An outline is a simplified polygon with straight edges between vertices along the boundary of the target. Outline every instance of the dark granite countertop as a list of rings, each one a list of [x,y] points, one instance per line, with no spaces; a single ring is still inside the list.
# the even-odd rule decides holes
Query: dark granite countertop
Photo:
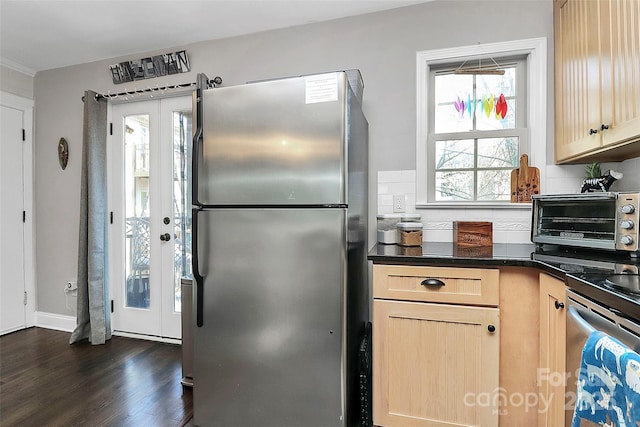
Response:
[[[601,303],[620,311],[626,315],[635,319],[640,319],[640,297],[629,297],[618,292],[612,292],[599,286],[596,281],[602,281],[602,276],[591,274],[590,268],[598,269],[602,265],[608,266],[622,262],[636,268],[640,267],[640,261],[613,255],[587,251],[561,250],[537,251],[535,244],[495,244],[491,247],[460,248],[452,242],[423,242],[422,247],[403,247],[396,245],[376,244],[369,252],[368,259],[375,264],[418,265],[460,267],[494,267],[507,266],[536,268],[562,280],[574,290]]]
[[[484,265],[534,266],[531,255],[535,250],[535,244],[495,244],[491,247],[482,247],[460,248],[452,242],[423,242],[422,247],[404,247],[397,245],[376,244],[368,254],[368,259],[376,263],[436,265],[472,265],[476,266]]]

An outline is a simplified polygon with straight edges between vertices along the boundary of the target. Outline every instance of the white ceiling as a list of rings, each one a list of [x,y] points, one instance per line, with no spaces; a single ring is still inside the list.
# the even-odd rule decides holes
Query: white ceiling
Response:
[[[425,1],[382,0],[183,0],[0,0],[0,60],[4,65],[32,74],[38,71],[173,47],[206,40],[211,40],[328,20],[378,11],[420,3]]]

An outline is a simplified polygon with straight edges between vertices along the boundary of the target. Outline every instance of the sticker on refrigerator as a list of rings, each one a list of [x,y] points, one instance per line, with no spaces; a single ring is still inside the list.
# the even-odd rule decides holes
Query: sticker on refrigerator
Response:
[[[305,103],[307,104],[337,101],[338,97],[338,80],[336,74],[331,74],[329,75],[322,75],[309,77],[306,79],[305,94]]]

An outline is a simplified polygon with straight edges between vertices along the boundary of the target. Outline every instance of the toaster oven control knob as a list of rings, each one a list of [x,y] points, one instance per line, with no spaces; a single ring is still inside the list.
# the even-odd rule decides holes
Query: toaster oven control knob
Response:
[[[620,240],[622,244],[627,245],[632,245],[634,242],[634,240],[632,236],[626,235],[624,236],[622,236]]]
[[[631,220],[624,220],[620,222],[620,226],[622,229],[626,229],[629,230],[634,228],[634,222]]]
[[[621,208],[621,212],[625,214],[631,214],[636,211],[634,205],[628,204],[627,205],[623,205]]]

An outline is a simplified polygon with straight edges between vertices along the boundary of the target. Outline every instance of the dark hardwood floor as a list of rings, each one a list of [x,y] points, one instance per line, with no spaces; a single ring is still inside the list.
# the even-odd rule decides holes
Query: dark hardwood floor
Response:
[[[107,344],[93,346],[87,342],[69,345],[69,333],[39,328],[30,328],[0,337],[0,426],[19,426],[184,426],[192,418],[192,390],[181,386],[181,346],[114,336]]]

